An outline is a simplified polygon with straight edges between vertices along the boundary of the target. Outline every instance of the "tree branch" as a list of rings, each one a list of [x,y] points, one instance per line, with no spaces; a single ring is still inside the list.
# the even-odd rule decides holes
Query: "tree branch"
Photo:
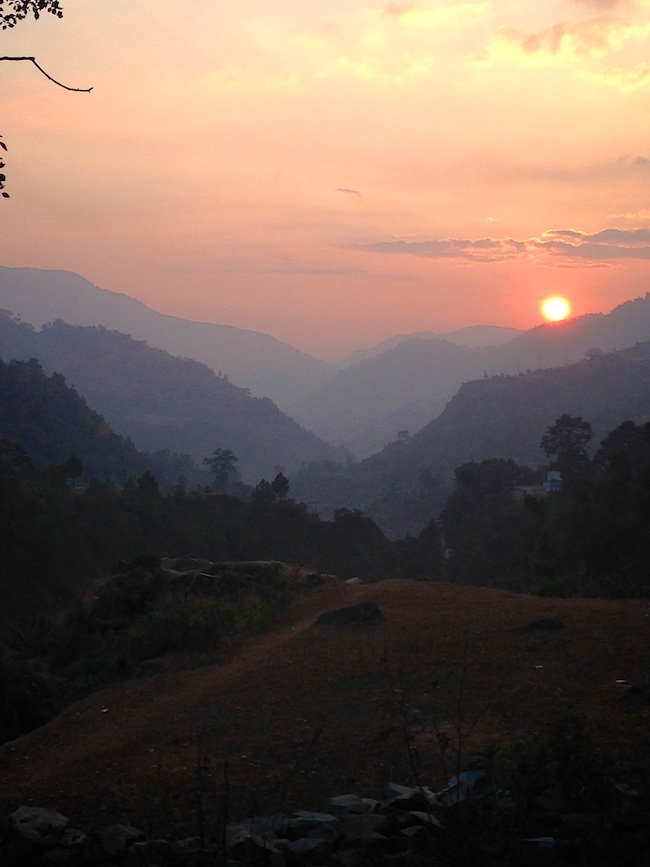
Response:
[[[81,92],[91,92],[94,88],[80,88],[70,87],[58,81],[51,76],[41,67],[33,56],[25,56],[21,57],[11,56],[0,57],[0,61],[31,61],[41,73],[49,80],[55,84],[68,91]]]

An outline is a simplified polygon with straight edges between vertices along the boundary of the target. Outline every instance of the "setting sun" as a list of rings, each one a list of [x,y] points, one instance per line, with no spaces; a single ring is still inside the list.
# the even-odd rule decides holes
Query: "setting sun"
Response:
[[[557,322],[566,319],[570,312],[570,304],[565,298],[556,296],[545,299],[542,303],[541,308],[542,312],[546,320],[550,322]]]

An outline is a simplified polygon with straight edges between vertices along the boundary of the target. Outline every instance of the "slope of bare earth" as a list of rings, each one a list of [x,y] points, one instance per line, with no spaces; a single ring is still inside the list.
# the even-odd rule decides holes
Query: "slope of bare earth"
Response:
[[[442,787],[458,765],[466,767],[478,750],[502,762],[514,742],[540,739],[554,720],[567,711],[582,710],[591,722],[597,742],[615,762],[614,775],[625,781],[640,767],[648,767],[648,712],[619,700],[627,685],[646,678],[650,661],[650,601],[538,598],[495,590],[445,584],[394,580],[355,586],[330,579],[302,598],[270,633],[243,641],[229,662],[127,682],[74,703],[49,724],[0,748],[0,809],[5,813],[20,802],[57,808],[78,823],[124,821],[156,833],[196,833],[202,823],[282,809],[321,808],[328,796],[354,791],[362,795],[381,795],[387,781]],[[375,625],[315,626],[319,613],[363,601],[376,601],[385,618]]]

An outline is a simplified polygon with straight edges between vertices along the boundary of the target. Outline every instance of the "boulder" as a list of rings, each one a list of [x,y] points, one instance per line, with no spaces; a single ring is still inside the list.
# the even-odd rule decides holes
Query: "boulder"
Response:
[[[330,798],[328,806],[331,813],[336,816],[344,816],[350,813],[367,813],[372,810],[368,803],[355,794],[346,794]]]
[[[122,858],[125,854],[128,847],[134,843],[144,841],[146,835],[141,831],[133,827],[120,824],[115,824],[110,826],[99,828],[89,835],[89,848],[93,858],[106,861]]]
[[[6,826],[10,834],[14,839],[40,847],[49,848],[58,843],[69,824],[68,818],[53,810],[37,807],[22,806],[9,815],[6,821]]]
[[[384,617],[377,603],[372,601],[368,601],[322,613],[316,622],[316,626],[337,627],[342,627],[354,624],[359,624],[368,625],[383,621]]]

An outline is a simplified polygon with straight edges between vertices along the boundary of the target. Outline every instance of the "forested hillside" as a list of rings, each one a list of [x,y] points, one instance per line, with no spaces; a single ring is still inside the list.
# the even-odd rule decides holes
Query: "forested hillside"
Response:
[[[344,457],[343,453],[328,446],[285,415],[268,398],[255,398],[206,366],[190,359],[180,359],[126,335],[99,327],[72,326],[59,321],[38,330],[5,313],[0,318],[0,357],[7,360],[37,358],[47,372],[61,372],[92,407],[103,414],[120,434],[131,438],[139,449],[150,452],[165,450],[188,454],[199,463],[216,448],[228,448],[237,455],[239,468],[245,481],[255,483],[263,477],[273,477],[280,469],[291,472],[303,462]]]
[[[0,438],[3,443],[3,463],[19,461],[20,450],[14,447],[18,443],[38,469],[44,470],[51,466],[55,475],[88,481],[94,478],[107,479],[123,482],[142,474],[152,466],[148,457],[138,452],[132,442],[114,433],[103,417],[88,407],[84,399],[66,384],[65,378],[59,373],[46,376],[36,359],[24,362],[12,361],[8,363],[0,362]],[[67,466],[71,458],[75,459]]]
[[[415,532],[440,511],[448,494],[455,467],[468,461],[494,457],[511,458],[518,463],[536,467],[545,460],[539,442],[547,427],[563,413],[582,416],[592,423],[596,442],[624,421],[646,422],[650,417],[650,343],[645,343],[624,351],[612,353],[594,353],[580,363],[559,368],[532,371],[515,376],[488,377],[465,383],[440,415],[412,437],[403,437],[350,469],[330,463],[311,466],[294,478],[294,491],[299,497],[316,502],[324,514],[344,503],[351,507],[360,508],[393,537]]]

